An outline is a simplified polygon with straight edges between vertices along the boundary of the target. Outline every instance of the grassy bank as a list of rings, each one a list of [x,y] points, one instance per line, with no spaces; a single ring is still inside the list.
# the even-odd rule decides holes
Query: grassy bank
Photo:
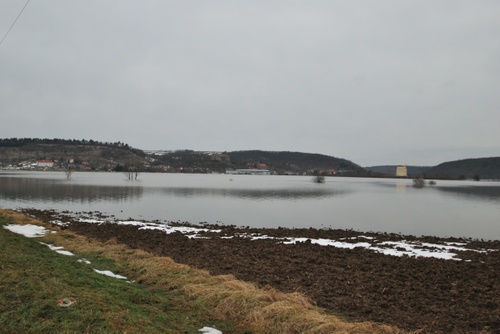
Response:
[[[182,295],[177,291],[158,289],[139,284],[135,284],[96,273],[93,269],[119,271],[123,266],[111,259],[100,256],[99,251],[90,247],[86,251],[78,256],[65,256],[52,251],[46,246],[39,243],[42,238],[30,239],[0,227],[0,324],[2,333],[63,333],[67,332],[82,333],[111,333],[116,332],[139,333],[197,333],[198,329],[208,325],[231,331],[231,324],[211,319],[209,314],[201,307],[186,304]],[[0,214],[0,224],[17,223],[23,217]],[[77,302],[69,307],[60,307],[57,300],[69,297],[76,298]],[[82,257],[91,261],[90,266],[76,261]]]
[[[168,258],[155,256],[140,250],[133,250],[113,242],[102,244],[67,231],[63,231],[15,212],[0,210],[0,225],[11,224],[32,224],[41,225],[58,232],[31,239],[0,228],[0,324],[2,331],[7,333],[32,332],[151,333],[197,333],[199,328],[210,325],[226,333],[399,333],[399,329],[371,323],[349,323],[327,314],[310,304],[306,298],[299,294],[284,294],[272,289],[257,289],[254,285],[236,280],[231,276],[211,276],[207,272],[176,263]],[[130,283],[98,274],[92,269],[107,270],[126,276],[136,282]],[[77,255],[71,257],[57,254],[38,241],[61,246]],[[76,303],[66,308],[59,306],[56,300],[71,296],[77,299]],[[89,259],[90,266],[76,261],[81,258]]]

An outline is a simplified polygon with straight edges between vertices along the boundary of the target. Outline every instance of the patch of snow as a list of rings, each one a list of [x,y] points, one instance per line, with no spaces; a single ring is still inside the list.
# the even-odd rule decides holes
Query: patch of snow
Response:
[[[311,244],[316,244],[324,246],[330,246],[338,248],[344,248],[353,249],[357,247],[360,247],[386,255],[397,256],[424,257],[429,257],[450,260],[458,260],[455,253],[450,252],[447,250],[464,250],[464,248],[438,244],[422,243],[412,244],[408,242],[382,242],[378,244],[372,244],[365,242],[352,243],[326,239],[290,238],[290,241],[284,241],[285,244],[294,244],[298,242],[303,242],[310,240]],[[390,246],[388,247],[379,247],[376,245],[385,246]]]
[[[463,247],[457,247],[467,245],[465,244],[459,245],[459,243],[455,243],[455,245],[450,245],[450,243],[449,243],[446,245],[438,244],[426,243],[422,243],[422,246],[427,247],[442,249],[449,250],[457,250],[462,251],[469,250]],[[473,250],[477,252],[481,252],[483,251]]]
[[[71,253],[73,252],[62,250],[56,250],[57,253],[68,256],[73,256],[76,254]]]
[[[74,253],[67,251],[61,249],[65,248],[61,246],[55,246],[50,244],[46,244],[46,243],[41,242],[39,243],[46,246],[50,249],[56,252],[57,253],[68,256],[73,256],[76,254],[72,254]]]
[[[275,239],[275,238],[270,236],[264,235],[254,235],[249,239],[254,240],[262,240],[271,239]]]
[[[102,224],[106,221],[93,219],[80,218],[79,221],[79,222],[90,223],[98,224]]]
[[[467,245],[467,243],[461,242],[446,242],[447,245],[463,246]]]
[[[121,225],[126,225],[135,226],[139,227],[139,230],[158,230],[168,234],[179,232],[183,234],[192,234],[191,238],[198,238],[197,234],[201,232],[209,232],[220,233],[222,230],[216,230],[212,229],[191,227],[181,226],[171,226],[167,224],[163,223],[157,223],[138,221],[114,221],[114,223]],[[102,224],[106,222],[102,220],[80,218],[79,221],[87,223]]]
[[[211,239],[210,237],[206,236],[200,236],[197,234],[186,234],[185,236],[189,238],[190,239]]]
[[[92,263],[88,260],[84,258],[80,258],[82,259],[78,259],[77,262],[82,263],[89,265]]]
[[[346,238],[346,237],[338,239],[341,240],[354,240],[359,238],[363,238],[365,239],[372,240],[376,238],[374,237],[372,237],[361,235],[353,237]]]
[[[23,235],[30,238],[44,236],[47,232],[47,231],[44,227],[30,224],[25,225],[9,224],[10,225],[5,225],[4,228],[11,231],[12,232]]]
[[[357,247],[369,248],[372,245],[368,243],[359,242],[361,243],[351,243],[338,241],[329,239],[325,239],[321,238],[320,239],[300,238],[290,238],[290,241],[286,241],[282,243],[287,244],[295,244],[298,242],[304,242],[308,240],[310,240],[311,244],[317,244],[323,246],[332,246],[338,248],[344,248],[353,249]]]
[[[206,334],[223,334],[222,332],[214,328],[208,327],[204,327],[198,330],[199,333]]]
[[[158,230],[162,231],[167,234],[176,233],[174,232],[179,232],[183,234],[196,234],[202,232],[211,232],[218,233],[222,230],[215,230],[203,228],[188,227],[178,226],[171,226],[163,224],[145,224],[143,223],[142,227],[139,228],[139,230]],[[193,236],[196,237],[198,236]]]
[[[63,227],[67,226],[70,224],[67,222],[63,222],[59,220],[52,220],[54,221],[50,221],[50,223]]]
[[[384,254],[384,255],[399,256],[422,257],[435,258],[449,260],[460,260],[454,257],[458,254],[446,252],[434,250],[434,251],[431,250],[419,249],[407,244],[400,242],[384,242],[383,244],[393,244],[394,248],[369,247],[368,249]],[[404,251],[396,249],[401,248],[405,249]]]
[[[119,279],[127,279],[127,277],[121,275],[115,274],[112,272],[108,270],[100,270],[94,269],[94,271],[100,274],[111,277]]]
[[[120,225],[125,225],[140,226],[144,226],[148,225],[148,224],[141,221],[117,221],[116,223]]]

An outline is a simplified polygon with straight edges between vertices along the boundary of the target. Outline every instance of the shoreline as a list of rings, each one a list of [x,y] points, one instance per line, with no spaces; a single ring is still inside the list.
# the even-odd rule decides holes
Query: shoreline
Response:
[[[157,255],[171,257],[174,261],[208,271],[214,275],[233,275],[238,279],[253,283],[260,287],[270,286],[284,292],[300,292],[309,298],[318,306],[353,321],[372,321],[394,325],[406,330],[422,330],[421,333],[497,333],[500,329],[500,279],[500,241],[484,241],[454,238],[418,237],[384,233],[366,233],[350,230],[288,229],[282,228],[270,229],[239,228],[232,226],[210,225],[219,232],[201,231],[184,233],[175,228],[208,228],[208,225],[201,225],[137,221],[130,220],[127,224],[104,222],[113,219],[94,212],[80,213],[78,220],[68,212],[58,213],[54,211],[22,210],[27,214],[53,224],[67,220],[69,224],[60,227],[103,242],[116,242],[125,244],[132,248],[145,250]],[[466,243],[463,250],[453,250],[461,261],[433,257],[411,256],[405,255],[393,256],[361,247],[339,247],[317,244],[314,240],[335,240],[339,242],[343,242],[354,246],[359,243],[370,244],[389,242],[399,242],[404,239],[422,244],[422,249],[431,253],[438,253],[427,244]],[[406,251],[404,244],[396,244],[395,250]],[[302,238],[297,242],[291,243],[292,238]]]
[[[58,220],[64,224],[61,219],[71,222],[108,223],[131,224],[139,227],[145,227],[150,226],[152,230],[157,225],[161,231],[163,226],[168,226],[189,227],[195,229],[206,229],[211,231],[213,237],[217,234],[216,230],[220,230],[221,235],[226,236],[243,232],[250,234],[255,233],[264,234],[277,237],[305,237],[310,238],[323,237],[327,236],[333,239],[366,236],[376,238],[379,240],[403,240],[427,242],[456,243],[464,243],[468,244],[470,248],[486,248],[491,245],[500,247],[500,239],[491,239],[468,237],[441,236],[429,235],[416,235],[390,232],[374,231],[363,231],[355,229],[323,227],[325,228],[309,227],[258,227],[230,225],[213,223],[193,223],[186,221],[161,221],[156,219],[150,220],[129,218],[127,219],[119,219],[111,214],[104,214],[99,211],[76,212],[29,208],[22,208],[14,211],[22,212],[47,219]]]

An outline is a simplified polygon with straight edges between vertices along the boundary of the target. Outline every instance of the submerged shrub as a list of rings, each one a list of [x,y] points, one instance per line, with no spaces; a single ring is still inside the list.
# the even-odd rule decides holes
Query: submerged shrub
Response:
[[[417,188],[421,188],[424,187],[425,183],[424,179],[420,177],[413,179],[413,187]]]
[[[316,183],[324,183],[325,181],[325,177],[322,175],[316,175],[313,180]]]

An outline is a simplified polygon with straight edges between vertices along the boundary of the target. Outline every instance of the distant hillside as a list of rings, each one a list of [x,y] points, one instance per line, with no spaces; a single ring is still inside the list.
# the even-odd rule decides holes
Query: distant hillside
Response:
[[[115,168],[119,165],[132,165],[143,166],[146,161],[146,156],[144,152],[140,150],[132,148],[126,144],[118,142],[114,143],[104,143],[91,140],[68,140],[58,139],[12,138],[10,139],[0,139],[0,166],[6,167],[10,165],[17,166],[28,166],[40,160],[50,160],[54,162],[56,167],[62,168],[71,163],[71,165],[82,169],[99,170],[107,170]]]
[[[500,179],[500,157],[493,157],[489,158],[467,159],[448,162],[443,163],[431,168],[425,173],[425,177],[430,178],[441,178],[464,179]]]
[[[383,165],[381,166],[377,166],[365,167],[365,171],[366,170],[373,176],[388,176],[393,177],[396,175],[396,171],[397,165]],[[408,177],[414,177],[423,175],[432,167],[420,166],[407,166]]]
[[[267,151],[251,150],[249,151],[236,151],[227,153],[231,162],[238,165],[242,168],[249,167],[255,167],[259,164],[265,164],[270,169],[278,171],[310,171],[315,170],[333,173],[334,170],[337,174],[354,175],[365,175],[366,171],[358,165],[348,160],[320,154],[316,154],[295,152],[279,152]]]
[[[190,150],[168,151],[141,151],[121,142],[111,143],[105,143],[89,140],[39,139],[33,138],[12,138],[8,139],[0,139],[0,167],[7,168],[21,168],[28,169],[35,168],[38,160],[49,160],[55,164],[47,168],[60,169],[70,166],[78,170],[122,170],[125,165],[141,171],[163,172],[201,173],[222,172],[229,168],[239,169],[250,168],[269,169],[272,173],[285,174],[307,174],[318,173],[327,174],[365,176],[366,172],[363,168],[347,160],[324,155],[294,152],[247,151],[225,152],[199,152]]]
[[[433,167],[413,166],[407,166],[408,173],[408,177],[424,176],[426,178],[449,179],[500,179],[500,157],[489,158],[468,159],[446,162]],[[381,166],[377,166],[365,167],[371,176],[395,176],[396,169],[397,165],[383,165]]]

